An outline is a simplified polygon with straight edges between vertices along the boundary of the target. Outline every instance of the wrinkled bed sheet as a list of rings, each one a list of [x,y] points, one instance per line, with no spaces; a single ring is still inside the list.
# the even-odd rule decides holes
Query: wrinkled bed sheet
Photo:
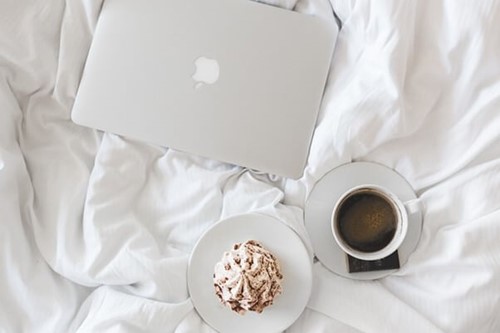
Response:
[[[303,205],[314,184],[331,169],[349,161],[375,161],[393,168],[406,177],[424,201],[424,226],[420,243],[406,265],[394,275],[377,281],[361,282],[340,278],[316,263],[313,295],[301,318],[286,332],[500,332],[500,3],[496,1],[363,1],[333,0],[333,6],[342,24],[304,178],[295,181],[259,174],[234,166],[76,126],[70,120],[70,112],[94,29],[102,0],[35,1],[29,0],[1,0],[0,7],[0,332],[213,332],[194,311],[186,288],[186,269],[189,252],[206,228],[225,217],[252,211],[276,216],[296,230],[311,250],[303,222]],[[334,21],[328,4],[321,0],[275,1],[275,3]]]

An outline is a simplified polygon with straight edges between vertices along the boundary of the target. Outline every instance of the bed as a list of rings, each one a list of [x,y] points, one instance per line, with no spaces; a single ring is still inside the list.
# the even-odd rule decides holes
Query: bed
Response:
[[[328,2],[320,0],[277,0],[270,3],[309,14],[321,16],[341,26],[304,177],[293,180],[251,172],[243,168],[77,126],[70,121],[70,112],[101,5],[103,0],[40,1],[26,0],[3,0],[0,4],[0,282],[0,332],[214,332],[194,311],[186,285],[186,270],[190,252],[200,235],[210,226],[224,218],[250,212],[264,212],[289,223],[311,249],[303,218],[304,205],[315,184],[334,167],[353,161],[372,161],[388,166],[406,177],[424,204],[424,222],[420,242],[406,264],[398,272],[377,281],[357,281],[339,277],[315,262],[313,294],[304,312],[287,333],[319,332],[500,332],[500,36],[500,3],[496,1],[378,1],[332,0],[335,17]]]

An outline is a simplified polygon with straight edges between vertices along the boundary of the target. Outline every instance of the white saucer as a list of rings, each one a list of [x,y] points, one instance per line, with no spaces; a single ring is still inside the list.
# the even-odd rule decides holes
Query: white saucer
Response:
[[[335,203],[344,192],[353,187],[366,183],[384,186],[390,190],[403,201],[408,201],[417,197],[409,183],[399,174],[393,170],[380,164],[365,162],[356,162],[343,165],[329,172],[316,184],[309,197],[305,209],[305,224],[311,239],[316,256],[322,264],[336,274],[352,279],[369,280],[381,278],[397,271],[397,269],[356,273],[349,273],[346,263],[346,254],[336,243],[331,231],[331,213]],[[401,268],[406,262],[418,243],[422,228],[422,213],[419,211],[409,217],[409,223],[407,236],[398,250],[400,264]]]
[[[266,332],[281,332],[291,325],[302,313],[310,297],[312,285],[312,261],[301,239],[293,230],[277,219],[262,214],[247,214],[230,218],[219,222],[212,227],[200,238],[191,255],[188,268],[188,287],[193,304],[200,315],[211,327],[220,332],[237,332],[241,333]],[[214,265],[221,259],[224,252],[230,250],[233,244],[253,239],[258,241],[278,258],[283,274],[283,292],[275,299],[274,304],[265,309],[261,314],[249,312],[242,316],[232,311],[221,304],[215,294],[213,282]]]

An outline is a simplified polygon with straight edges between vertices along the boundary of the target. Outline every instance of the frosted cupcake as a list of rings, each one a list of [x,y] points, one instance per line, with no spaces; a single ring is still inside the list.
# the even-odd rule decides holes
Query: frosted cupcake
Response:
[[[283,277],[279,263],[275,256],[256,241],[250,240],[243,243],[237,243],[233,245],[232,250],[224,253],[222,259],[215,266],[215,271],[213,276],[215,292],[221,303],[228,307],[232,310],[242,315],[247,311],[252,311],[260,313],[267,307],[273,304],[275,297],[282,293],[282,284]]]

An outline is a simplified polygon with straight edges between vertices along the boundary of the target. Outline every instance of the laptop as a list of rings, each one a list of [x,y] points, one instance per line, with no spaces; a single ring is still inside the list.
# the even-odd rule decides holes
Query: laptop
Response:
[[[272,174],[296,179],[302,176],[327,76],[336,35],[331,23],[319,18],[247,0],[106,0],[103,5],[72,111],[72,120],[77,124],[156,144]]]

